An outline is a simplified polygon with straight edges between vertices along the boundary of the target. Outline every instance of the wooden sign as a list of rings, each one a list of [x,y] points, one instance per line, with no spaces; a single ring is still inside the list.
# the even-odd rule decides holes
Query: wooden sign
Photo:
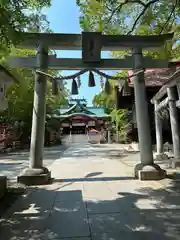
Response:
[[[100,62],[101,58],[101,46],[102,48],[101,39],[101,33],[97,32],[82,32],[82,61],[85,62],[93,63],[94,62]]]

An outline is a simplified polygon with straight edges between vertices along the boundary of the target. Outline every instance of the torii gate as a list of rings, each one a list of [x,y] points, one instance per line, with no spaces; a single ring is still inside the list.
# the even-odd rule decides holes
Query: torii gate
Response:
[[[110,70],[130,69],[137,70],[157,68],[168,68],[168,60],[156,60],[149,57],[143,57],[142,49],[149,50],[155,50],[165,44],[166,41],[172,39],[173,34],[158,35],[152,36],[137,36],[115,35],[103,35],[100,33],[84,32],[81,34],[69,34],[47,33],[23,33],[23,39],[17,47],[24,48],[37,49],[37,55],[20,58],[18,57],[11,57],[9,61],[9,67],[15,67],[28,68],[33,70],[38,69],[46,71],[48,68],[60,70],[67,70],[90,69],[95,68],[105,70]],[[29,168],[24,171],[18,178],[19,182],[29,185],[36,184],[46,184],[49,180],[51,175],[48,169],[43,166],[44,140],[45,121],[46,109],[46,76],[36,73],[35,76],[35,82],[34,101],[32,127],[30,153],[30,163]],[[135,177],[144,180],[154,180],[164,178],[166,174],[157,164],[154,164],[153,158],[150,127],[148,113],[146,94],[146,89],[144,79],[144,72],[140,71],[134,78],[135,101],[136,109],[138,131],[140,151],[141,163],[136,165],[135,170]],[[53,55],[48,55],[48,49],[63,50],[82,50],[82,59],[57,58]],[[124,59],[101,59],[101,50],[115,51],[124,50],[131,50],[133,55]]]

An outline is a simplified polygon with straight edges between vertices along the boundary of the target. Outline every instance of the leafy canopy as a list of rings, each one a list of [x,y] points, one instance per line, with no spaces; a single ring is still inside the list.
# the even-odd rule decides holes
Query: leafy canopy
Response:
[[[81,25],[84,30],[95,31],[102,31],[108,33],[112,33],[129,34],[134,33],[141,28],[142,34],[146,30],[151,34],[156,31],[159,33],[171,31],[173,24],[178,25],[180,13],[180,0],[173,0],[169,1],[163,0],[76,0],[77,4],[80,8],[82,14],[80,17],[80,21]]]
[[[109,114],[110,114],[112,123],[116,123],[116,126],[120,129],[120,133],[122,136],[123,132],[123,129],[127,122],[126,116],[127,110],[122,109],[116,110],[116,103],[115,105],[116,99],[116,93],[115,91],[116,81],[112,80],[110,80],[111,90],[112,88],[111,94],[107,95],[103,89],[102,88],[101,92],[95,95],[92,102],[94,106],[104,108],[106,113]],[[127,71],[123,71],[116,74],[116,76],[125,76],[127,75]]]
[[[166,51],[168,53],[163,55],[165,57],[169,57],[173,59],[178,59],[180,55],[180,0],[173,0],[169,1],[165,0],[77,0],[77,4],[80,8],[81,13],[80,20],[81,27],[86,31],[99,31],[108,34],[129,34],[148,35],[175,32],[173,40],[170,45],[167,45],[165,51],[163,48],[161,54],[163,56],[162,52]]]
[[[1,56],[2,54],[2,50],[7,52],[7,45],[9,48],[11,44],[15,44],[21,39],[21,35],[19,34],[20,30],[22,32],[33,26],[34,30],[36,28],[42,27],[42,22],[46,21],[45,17],[46,16],[41,13],[41,9],[45,7],[49,7],[51,1],[49,0],[0,0],[0,46]]]
[[[14,74],[18,79],[18,83],[14,84],[9,87],[7,91],[8,109],[1,114],[7,121],[12,122],[20,120],[31,126],[32,114],[33,105],[34,91],[34,75],[31,70],[18,68],[16,69],[11,69],[12,74]],[[55,109],[66,103],[68,94],[65,89],[57,95],[53,95],[52,90],[52,85],[48,80],[47,84],[46,105],[46,110],[47,114],[51,114]],[[25,49],[21,49],[11,48],[11,55],[16,56],[21,56],[21,57],[35,54],[34,50]],[[48,72],[53,75],[58,75],[58,71],[52,71],[52,70]]]
[[[174,32],[174,37],[172,41],[168,43],[157,52],[144,52],[145,55],[150,55],[154,57],[165,58],[176,60],[176,61],[180,59],[180,0],[173,0],[169,1],[165,0],[76,0],[77,4],[80,8],[81,13],[80,18],[80,25],[84,31],[99,31],[105,34],[116,34],[129,35],[133,34],[142,35],[150,35]],[[94,97],[93,102],[94,105],[103,107],[111,114],[112,120],[120,123],[121,125],[125,123],[125,114],[124,110],[115,110],[115,94],[113,90],[111,96],[106,96],[104,92],[102,91]],[[121,58],[130,53],[129,51],[111,52],[111,55],[116,58]],[[127,77],[127,72],[117,73],[120,74],[125,74]],[[112,87],[114,83],[111,81]]]
[[[23,17],[18,19],[19,27],[15,28],[12,22],[5,22],[1,31],[6,31],[9,33],[6,35],[2,35],[5,37],[0,40],[4,42],[4,49],[0,48],[1,65],[2,63],[5,67],[9,56],[15,56],[24,57],[30,55],[34,55],[37,53],[33,50],[27,49],[18,49],[14,46],[21,37],[16,31],[21,31],[25,30],[29,32],[51,32],[46,16],[41,13],[41,8],[45,6],[49,6],[50,1],[46,0],[36,0],[30,1],[22,0],[18,2],[14,0],[11,1],[7,1],[6,4],[0,6],[1,7],[8,11],[16,11],[17,16],[11,16],[15,19],[18,16]],[[16,121],[20,120],[24,122],[28,131],[30,131],[31,127],[34,92],[34,74],[31,70],[19,68],[14,69],[9,69],[14,76],[18,79],[18,82],[9,87],[7,90],[8,109],[0,114],[1,121],[6,122],[12,123]],[[68,95],[66,88],[56,96],[53,95],[52,90],[52,85],[48,80],[47,84],[46,103],[46,113],[51,114],[55,110],[66,103]],[[50,75],[58,76],[59,72],[49,70]],[[6,29],[8,23],[9,29],[12,29],[12,37],[8,29]],[[17,4],[15,9],[13,4]],[[24,11],[28,9],[28,12]]]

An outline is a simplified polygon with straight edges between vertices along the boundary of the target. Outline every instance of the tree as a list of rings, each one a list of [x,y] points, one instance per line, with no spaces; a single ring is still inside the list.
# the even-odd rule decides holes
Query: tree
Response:
[[[8,0],[1,4],[0,3],[0,7],[2,10],[2,16],[0,16],[0,21],[4,21],[4,24],[1,29],[3,36],[1,40],[5,43],[9,43],[8,54],[0,50],[1,56],[1,63],[7,67],[6,63],[9,56],[16,56],[23,57],[29,55],[35,55],[37,51],[28,49],[18,49],[12,45],[17,43],[16,39],[17,40],[21,40],[21,37],[18,33],[18,31],[39,32],[51,32],[46,16],[41,13],[41,9],[46,6],[50,6],[50,0],[35,0],[31,1],[23,0],[19,0],[18,2],[14,0],[10,1]],[[32,71],[27,69],[18,68],[16,69],[9,69],[16,77],[18,79],[18,83],[12,85],[7,91],[8,109],[1,114],[4,120],[6,119],[8,122],[12,122],[20,120],[24,121],[29,127],[31,126],[34,92],[34,75]],[[51,114],[53,110],[61,105],[65,102],[67,98],[66,89],[61,93],[57,96],[52,95],[52,87],[50,82],[48,82],[47,87],[47,99],[46,103],[47,114]],[[57,71],[49,71],[50,74],[57,76],[60,73]],[[5,19],[6,16],[10,16],[11,13],[11,18]],[[6,34],[2,31],[7,31],[8,34]],[[7,45],[5,49],[7,51]],[[8,15],[4,14],[7,13]]]
[[[25,31],[33,26],[33,29],[37,28],[41,26],[43,26],[42,22],[46,22],[46,16],[41,13],[41,9],[45,7],[49,7],[51,1],[49,0],[30,0],[32,1],[26,0],[1,0],[0,3],[0,53],[0,57],[4,55],[8,50],[8,47],[12,45],[12,44],[16,44],[20,39],[21,41],[22,35],[19,33]]]
[[[50,5],[50,0],[34,0],[30,1],[26,0],[18,0],[20,1],[12,0],[13,1],[5,0],[7,1],[3,4],[0,3],[0,13],[2,9],[2,15],[0,15],[0,23],[3,23],[0,29],[1,38],[0,43],[0,63],[7,67],[7,60],[10,55],[15,56],[24,57],[28,55],[34,55],[37,53],[33,50],[27,49],[19,49],[15,47],[17,43],[23,39],[23,35],[20,34],[20,31],[35,32],[51,32],[46,16],[41,13],[42,7]],[[15,69],[9,69],[10,72],[15,75],[18,82],[9,87],[7,90],[8,109],[0,113],[1,122],[10,124],[14,125],[15,121],[21,121],[24,123],[23,128],[23,135],[27,136],[30,134],[32,122],[32,114],[34,94],[34,74],[31,70],[19,68]],[[67,102],[68,94],[66,88],[56,96],[52,94],[52,85],[48,80],[47,84],[46,105],[46,113],[51,115],[53,111],[59,108]],[[58,76],[59,72],[55,71],[49,70],[50,75]]]
[[[112,87],[112,93],[109,95],[108,95],[103,91],[102,91],[98,94],[95,95],[92,102],[94,106],[104,108],[105,112],[111,116],[111,121],[113,124],[114,125],[120,129],[120,133],[122,136],[123,132],[123,128],[125,125],[127,121],[126,116],[127,111],[123,109],[118,109],[117,111],[115,104],[115,90],[113,86]]]
[[[33,71],[26,69],[19,68],[15,69],[10,69],[11,73],[18,79],[18,82],[9,87],[7,91],[8,109],[1,113],[1,121],[5,121],[9,123],[13,123],[20,120],[24,122],[26,127],[26,131],[30,132],[32,120],[33,99],[34,97],[34,75]],[[66,88],[56,96],[52,94],[52,85],[49,80],[47,83],[46,112],[47,114],[51,114],[57,108],[59,108],[67,102],[68,92],[67,94]],[[11,52],[10,55],[23,57],[29,55],[34,55],[36,51],[28,49],[23,49],[11,48]],[[58,76],[59,72],[53,70],[49,70],[49,73],[55,76]]]
[[[178,25],[180,12],[180,0],[165,1],[167,0],[76,0],[77,4],[80,8],[82,15],[80,18],[80,22],[83,29],[97,31],[112,32],[113,34],[113,29],[115,29],[116,33],[127,34],[135,33],[138,28],[144,26],[148,27],[150,33],[157,28],[161,27],[159,33],[171,31],[174,23]]]
[[[180,55],[180,44],[178,40],[180,39],[180,0],[173,0],[169,1],[163,0],[77,0],[77,3],[80,8],[82,14],[80,17],[80,23],[82,28],[86,31],[100,31],[104,33],[111,34],[131,34],[148,35],[166,33],[171,32],[175,32],[174,38],[170,45],[166,46],[166,50],[171,58],[177,59]],[[165,52],[163,48],[162,54]],[[172,51],[172,46],[174,47]]]
[[[120,135],[123,135],[123,129],[127,122],[126,116],[127,110],[121,109],[117,110],[116,107],[116,95],[115,88],[116,84],[117,84],[115,80],[110,80],[111,89],[111,93],[109,95],[105,93],[105,92],[102,88],[101,92],[95,95],[92,102],[94,106],[104,108],[105,112],[111,116],[111,120],[114,126],[115,125],[120,131]],[[128,72],[124,71],[116,74],[116,76],[126,76]],[[123,85],[123,82],[122,83]]]
[[[101,91],[101,92],[95,95],[92,102],[94,106],[104,108],[106,113],[109,114],[112,110],[114,107],[115,100],[114,99],[114,92],[110,94],[111,95],[107,95],[104,91]],[[114,89],[112,90],[114,91]]]
[[[144,55],[150,55],[154,57],[167,58],[174,60],[178,60],[180,56],[180,0],[173,0],[169,1],[165,0],[76,0],[77,4],[80,8],[81,13],[80,20],[80,25],[84,31],[98,31],[107,34],[118,34],[129,35],[133,34],[142,35],[149,35],[173,32],[175,33],[172,41],[168,43],[157,52],[144,52]],[[119,121],[120,125],[125,124],[124,117],[126,113],[121,110],[113,110],[114,108],[115,101],[113,93],[107,98],[102,91],[94,97],[93,102],[96,105],[108,108],[113,120]],[[130,54],[130,51],[123,51],[119,52],[111,52],[111,55],[116,58],[122,58],[126,55]],[[120,74],[126,74],[123,76],[127,76],[127,72],[117,73]]]

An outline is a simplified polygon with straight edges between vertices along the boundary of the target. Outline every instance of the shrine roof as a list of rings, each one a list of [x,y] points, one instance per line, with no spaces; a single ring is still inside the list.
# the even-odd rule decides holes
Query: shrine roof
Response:
[[[89,110],[98,116],[103,115],[107,115],[104,111],[104,109],[103,108],[99,108],[92,106],[93,107],[88,107]]]
[[[68,114],[60,115],[59,117],[63,119],[71,117],[81,116],[89,118],[96,118],[97,116],[92,114],[78,113],[71,113],[73,114]]]
[[[99,118],[108,117],[109,115],[105,113],[103,108],[99,108],[92,106],[86,106],[79,104],[81,103],[77,103],[72,106],[68,108],[69,107],[64,107],[56,110],[58,111],[60,115],[59,117],[62,118],[66,118],[79,115],[86,116],[93,118]]]
[[[163,85],[166,80],[163,78],[169,78],[167,77],[171,76],[172,72],[169,72],[173,70],[169,69],[149,69],[147,70],[146,70],[144,74],[145,78],[145,82],[146,86],[151,87],[156,87],[160,86],[159,87]],[[128,86],[133,87],[133,78],[130,78]],[[128,71],[128,76],[132,75],[133,73],[132,69],[131,71]]]
[[[145,78],[145,82],[146,86],[151,87],[161,87],[167,80],[172,74],[172,73],[176,71],[177,67],[178,69],[180,65],[180,62],[176,62],[175,66],[172,70],[172,68],[162,69],[147,69],[144,74]],[[131,87],[133,87],[133,78],[130,78],[129,81],[128,85]],[[133,70],[129,70],[131,71],[128,71],[128,76],[132,75],[133,74]]]

